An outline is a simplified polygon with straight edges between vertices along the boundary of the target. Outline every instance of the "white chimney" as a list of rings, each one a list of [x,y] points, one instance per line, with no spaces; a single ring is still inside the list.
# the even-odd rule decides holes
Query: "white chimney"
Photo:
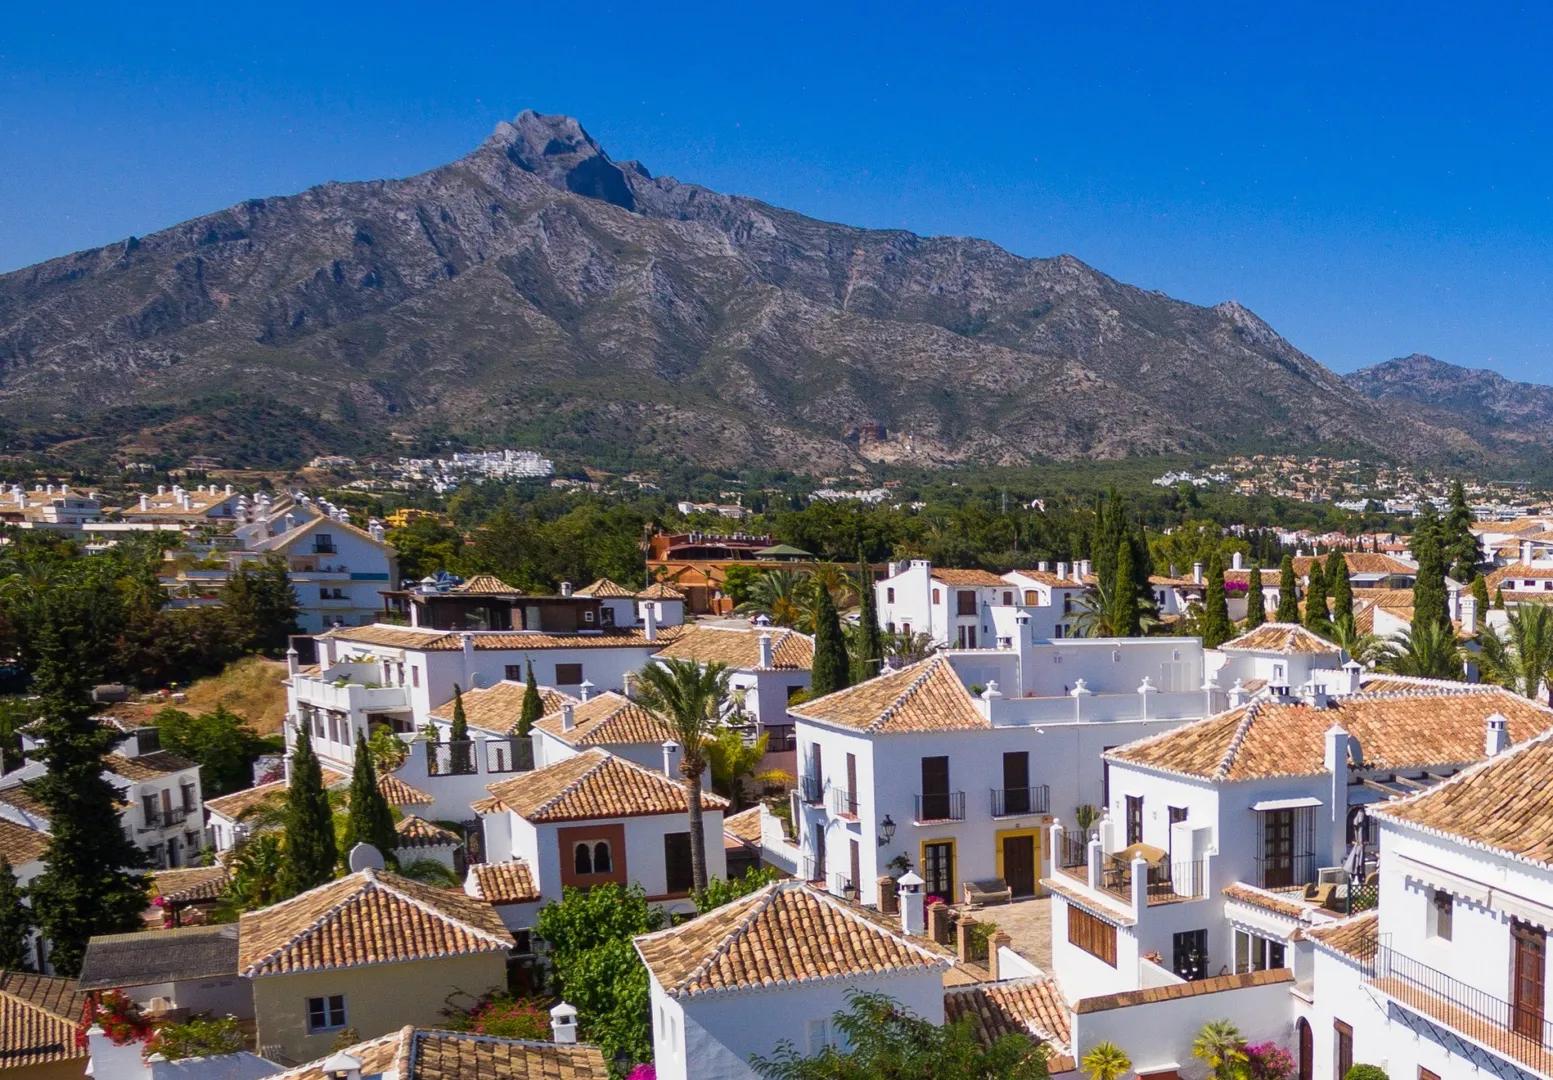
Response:
[[[655,603],[648,601],[643,606],[644,634],[645,641],[654,642],[657,637],[657,620]]]
[[[563,581],[560,585],[560,595],[563,597],[571,597],[573,587],[571,582],[567,581]]]
[[[319,1072],[332,1080],[361,1080],[363,1061],[341,1050],[323,1061],[319,1067]]]
[[[671,739],[662,743],[663,759],[663,764],[665,775],[672,779],[678,780],[680,776],[680,765],[683,757],[682,750],[679,744]]]
[[[474,679],[475,653],[473,633],[466,631],[461,634],[461,644],[463,656],[464,677],[465,685],[473,689]]]
[[[1528,564],[1533,561],[1532,552],[1532,542],[1523,538],[1520,542],[1520,562]]]
[[[1328,697],[1325,687],[1312,676],[1301,688],[1302,699],[1307,706],[1318,709],[1325,709],[1328,705]]]
[[[299,654],[295,647],[288,648],[286,655],[288,671],[288,675],[293,677],[297,675],[299,671]]]
[[[774,653],[771,635],[763,631],[758,638],[758,667],[762,670],[768,670],[774,667]]]
[[[562,708],[562,731],[572,731],[575,727],[574,705],[568,701]]]
[[[1501,714],[1496,712],[1487,717],[1485,723],[1485,745],[1484,749],[1485,757],[1492,757],[1506,750],[1510,745],[1510,737],[1507,718]]]
[[[1352,740],[1344,728],[1338,724],[1334,724],[1324,735],[1324,770],[1334,776],[1346,771],[1350,761],[1351,751],[1357,749],[1357,743]],[[1352,757],[1359,757],[1354,752]]]
[[[1243,569],[1243,556],[1241,552],[1237,551],[1232,553],[1231,568],[1237,571]]]
[[[1238,708],[1244,704],[1248,695],[1241,679],[1237,678],[1227,693],[1228,704],[1230,708]]]
[[[141,511],[145,511],[149,510],[149,498],[146,494],[139,495],[139,508]]]
[[[577,1009],[563,1001],[550,1010],[553,1043],[563,1045],[572,1045],[577,1043]]]
[[[1194,584],[1203,584],[1204,572],[1204,567],[1202,562],[1198,561],[1193,563],[1192,570],[1192,579]]]
[[[1067,580],[1069,575],[1069,564],[1065,561],[1057,561],[1055,574],[1059,580]]]
[[[1459,618],[1463,633],[1470,636],[1476,634],[1478,615],[1475,598],[1469,593],[1460,594],[1459,605],[1460,613]]]
[[[1355,660],[1351,658],[1343,666],[1343,670],[1347,676],[1347,693],[1356,695],[1361,690],[1363,667]]]
[[[591,681],[584,679],[579,686],[579,696],[581,701],[585,702],[589,700],[592,692],[595,687]]]
[[[234,489],[233,485],[229,483],[225,485],[225,494],[229,496],[234,493]]]
[[[1050,569],[1050,560],[1040,560],[1037,567],[1039,572],[1048,572]]]
[[[156,490],[156,494],[159,496],[166,494],[166,486],[159,484]]]
[[[636,673],[631,671],[626,671],[622,677],[622,691],[624,696],[628,698],[633,698],[634,696]]]
[[[921,936],[925,928],[925,913],[923,889],[925,881],[912,869],[897,880],[902,930],[907,936]]]
[[[1087,579],[1091,575],[1092,563],[1090,559],[1083,559],[1078,564],[1078,570],[1079,580]]]

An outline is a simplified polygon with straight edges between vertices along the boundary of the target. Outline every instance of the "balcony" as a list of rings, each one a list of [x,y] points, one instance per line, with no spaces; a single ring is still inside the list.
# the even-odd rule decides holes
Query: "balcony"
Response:
[[[180,807],[173,807],[144,812],[143,817],[144,821],[140,831],[156,831],[181,825],[187,817],[188,811]]]
[[[806,855],[802,857],[800,868],[801,874],[801,880],[813,883],[825,881],[826,873],[824,861],[811,855]]]
[[[532,771],[534,767],[533,743],[527,738],[509,737],[511,738],[489,738],[484,741],[487,773],[507,773]]]
[[[1255,884],[1264,889],[1275,890],[1304,886],[1316,881],[1318,868],[1315,855],[1312,851],[1299,854],[1268,856],[1256,859]]]
[[[445,743],[424,743],[427,760],[427,771],[429,776],[473,775],[478,773],[477,750],[474,740],[459,740]]]
[[[915,795],[915,820],[918,824],[945,821],[961,821],[965,819],[965,792],[950,792],[923,793]]]
[[[1553,1072],[1553,1023],[1544,1018],[1541,1001],[1530,1007],[1514,1005],[1445,974],[1389,947],[1376,948],[1370,984],[1405,1010],[1451,1030],[1507,1060],[1544,1075]]]
[[[1008,788],[991,788],[991,813],[994,818],[1022,816],[1033,814],[1045,814],[1049,812],[1049,788],[1045,785],[1034,787]]]
[[[845,789],[833,787],[830,792],[830,803],[831,811],[838,816],[853,819],[857,819],[858,801],[854,793]]]
[[[1205,898],[1207,881],[1205,862],[1200,860],[1172,863],[1166,861],[1147,867],[1146,899],[1147,907]],[[1106,855],[1102,857],[1100,885],[1102,890],[1118,897],[1130,905],[1133,901],[1133,883],[1132,864],[1112,855]]]
[[[1088,879],[1088,842],[1085,836],[1062,832],[1059,849],[1055,854],[1055,861],[1059,871],[1087,885]]]

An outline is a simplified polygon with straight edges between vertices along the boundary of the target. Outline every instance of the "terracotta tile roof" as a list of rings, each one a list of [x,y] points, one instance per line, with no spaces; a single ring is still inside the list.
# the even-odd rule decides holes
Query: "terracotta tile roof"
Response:
[[[568,731],[564,726],[565,716],[564,709],[542,717],[535,726],[563,742],[576,747],[604,746],[630,744],[648,744],[659,745],[673,738],[674,732],[667,721],[647,708],[616,692],[604,692],[572,707],[574,726]]]
[[[169,751],[159,751],[134,757],[129,757],[117,754],[109,754],[104,759],[104,768],[109,772],[132,782],[140,782],[158,779],[181,771],[197,768],[196,763]]]
[[[153,899],[160,897],[168,903],[181,903],[219,899],[225,890],[229,877],[226,867],[216,865],[207,867],[194,867],[158,871],[150,875],[151,886],[149,894]]]
[[[627,648],[662,647],[677,637],[682,627],[659,627],[655,641],[648,641],[641,628],[619,628],[592,633],[554,634],[535,631],[473,631],[473,646],[478,650],[497,650],[516,651],[561,648]],[[362,627],[339,628],[318,636],[349,642],[420,651],[454,651],[462,649],[462,631],[429,630],[383,625]]]
[[[1261,986],[1294,982],[1293,972],[1286,968],[1276,968],[1235,975],[1223,975],[1201,980],[1150,987],[1134,991],[1084,998],[1075,1003],[1074,1013],[1082,1015],[1145,1004]]]
[[[92,936],[88,943],[82,963],[78,986],[81,990],[103,990],[117,987],[140,986],[232,975],[237,969],[239,928],[230,923]]]
[[[435,797],[409,784],[392,773],[379,773],[377,779],[377,788],[389,804],[396,807],[419,805],[431,805],[435,803]]]
[[[462,838],[451,831],[415,815],[407,815],[395,824],[399,849],[444,846],[461,846],[463,842]]]
[[[1482,688],[1484,684],[1469,683],[1458,680],[1439,679],[1374,672],[1365,672],[1361,678],[1361,688],[1364,693],[1413,692],[1424,690],[1473,692]]]
[[[1096,894],[1079,888],[1077,884],[1057,878],[1045,878],[1040,882],[1044,888],[1106,922],[1119,927],[1127,927],[1135,925],[1137,921],[1130,909],[1121,908],[1122,901],[1118,898],[1102,899]]]
[[[583,589],[575,590],[574,594],[588,597],[617,599],[634,598],[637,594],[606,577],[601,577]]]
[[[561,761],[487,786],[492,797],[479,812],[506,809],[531,822],[551,822],[686,813],[686,797],[684,784],[595,747]],[[702,804],[704,810],[721,810],[729,806],[727,800],[703,789]]]
[[[1247,905],[1282,917],[1303,921],[1307,920],[1310,910],[1307,906],[1285,896],[1242,883],[1233,883],[1222,890],[1223,895],[1229,900]]]
[[[31,818],[47,822],[49,815],[48,810],[29,783],[19,783],[0,788],[0,802],[10,806]]]
[[[1553,728],[1553,710],[1495,686],[1450,686],[1441,689],[1417,688],[1391,693],[1365,693],[1333,699],[1328,708],[1315,708],[1300,702],[1258,701],[1107,752],[1108,759],[1173,773],[1222,781],[1317,775],[1324,773],[1325,731],[1338,724],[1358,741],[1365,769],[1397,770],[1464,765],[1482,759],[1486,718],[1498,712],[1508,719],[1512,741],[1522,741]]]
[[[1503,588],[1505,592],[1510,593],[1517,591],[1513,583],[1514,579],[1548,580],[1553,578],[1553,566],[1536,566],[1517,561],[1500,568],[1485,576],[1485,586],[1491,593],[1496,589]]]
[[[763,840],[761,819],[761,807],[757,805],[739,813],[724,817],[723,825],[725,834],[733,838],[740,844],[761,847]]]
[[[1334,951],[1361,962],[1372,960],[1378,951],[1378,910],[1372,910],[1350,918],[1309,927],[1303,930],[1304,936]]]
[[[462,695],[466,720],[471,727],[505,736],[511,732],[521,715],[523,697],[526,691],[526,683],[514,680],[503,680],[489,687],[465,690]],[[541,699],[542,714],[559,711],[564,704],[573,703],[579,700],[552,687],[542,686],[537,688]],[[432,718],[452,722],[455,701],[451,699],[431,711]]]
[[[289,780],[282,779],[206,800],[204,806],[213,813],[218,814],[233,821],[241,821],[262,806],[283,801],[289,786]],[[349,777],[330,769],[321,769],[323,783],[326,788],[335,787],[348,781]]]
[[[74,979],[0,970],[0,1058],[6,1069],[16,1069],[85,1057],[86,1051],[77,1047],[75,1037],[84,1014],[87,995],[76,991]]]
[[[42,858],[48,843],[48,835],[40,830],[30,828],[6,819],[0,819],[0,856],[7,860],[13,868]]]
[[[663,582],[657,582],[652,585],[636,593],[636,598],[646,600],[685,600],[684,594]]]
[[[363,1080],[375,1080],[389,1074],[400,1080],[609,1080],[610,1075],[600,1050],[588,1045],[568,1045],[441,1030],[406,1027],[396,1032],[345,1048],[344,1052],[360,1061]],[[273,1080],[329,1080],[330,1076],[323,1068],[326,1057],[279,1074]]]
[[[760,635],[770,634],[772,646],[772,669],[809,670],[813,666],[814,644],[811,636],[781,627],[723,627],[695,625],[686,628],[674,642],[656,654],[657,658],[689,660],[704,664],[719,662],[738,670],[759,670]]]
[[[947,955],[908,938],[842,902],[802,882],[777,882],[678,927],[635,938],[636,950],[665,991],[676,998],[723,990],[793,985],[805,982],[893,972],[946,970],[952,962]]]
[[[1341,652],[1339,647],[1297,624],[1271,622],[1244,633],[1220,646],[1221,650],[1240,651],[1274,652],[1280,654],[1324,654]]]
[[[318,887],[270,907],[240,916],[238,972],[249,977],[508,950],[515,943],[493,908],[461,892],[437,888],[383,872],[364,870]]]
[[[979,984],[947,991],[944,996],[945,1021],[951,1023],[968,1020],[979,1041],[987,1045],[1008,1034],[1031,1036],[1051,1045],[1054,1058],[1070,1058],[1072,1013],[1055,980],[1043,976]],[[1070,1063],[1048,1060],[1050,1070],[1060,1072],[1072,1067]]]
[[[1350,575],[1392,574],[1414,576],[1418,571],[1417,565],[1389,554],[1377,552],[1349,552],[1343,553]],[[1292,560],[1296,575],[1302,579],[1308,576],[1314,558],[1310,556],[1295,556]],[[1327,563],[1329,556],[1322,556],[1323,568]]]
[[[935,568],[930,572],[933,580],[951,587],[1010,587],[1010,584],[997,575],[985,570],[973,569]]]
[[[1414,590],[1410,588],[1357,588],[1352,591],[1356,601],[1360,599],[1371,601],[1378,607],[1389,610],[1402,610],[1411,611],[1414,606]]]
[[[487,573],[474,574],[461,584],[452,588],[451,593],[470,595],[485,595],[506,596],[519,595],[520,591],[512,587],[495,575]]]
[[[1035,569],[1012,571],[1023,577],[1051,587],[1073,589],[1084,589],[1089,587],[1085,581],[1074,580],[1073,576],[1061,577],[1054,572]]]
[[[500,905],[535,902],[541,899],[541,895],[534,881],[532,870],[528,863],[519,858],[496,863],[474,864],[469,869],[468,891],[474,896],[494,905]]]
[[[991,728],[990,721],[980,712],[967,689],[945,656],[933,656],[917,663],[826,696],[803,703],[788,711],[798,718],[880,734],[930,731],[983,730]]]
[[[1240,570],[1228,569],[1224,571],[1226,582],[1237,582],[1249,585],[1251,571],[1248,567]],[[1277,587],[1279,583],[1281,572],[1278,568],[1262,568],[1261,575],[1264,587]]]
[[[1549,733],[1481,762],[1425,792],[1389,802],[1375,811],[1386,819],[1400,821],[1471,844],[1497,850],[1538,864],[1553,865],[1553,817],[1548,810],[1548,801],[1553,792],[1553,733]],[[1517,737],[1512,725],[1512,740]]]

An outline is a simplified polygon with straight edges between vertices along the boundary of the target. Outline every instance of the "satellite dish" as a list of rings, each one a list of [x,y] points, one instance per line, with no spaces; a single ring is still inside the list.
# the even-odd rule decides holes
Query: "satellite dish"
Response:
[[[357,842],[350,851],[348,857],[348,865],[352,873],[369,869],[382,871],[385,867],[385,862],[382,853],[374,846],[365,842]]]

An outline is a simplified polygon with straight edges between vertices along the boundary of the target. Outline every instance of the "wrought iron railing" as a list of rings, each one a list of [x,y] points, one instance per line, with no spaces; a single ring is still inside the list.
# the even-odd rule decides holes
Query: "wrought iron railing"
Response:
[[[1062,832],[1056,855],[1058,869],[1087,883],[1088,877],[1088,840],[1086,835],[1081,833]]]
[[[1049,787],[1044,785],[1034,787],[1002,788],[991,789],[991,813],[993,817],[1019,816],[1029,814],[1045,814],[1049,812]]]
[[[1274,889],[1303,886],[1315,881],[1318,868],[1315,854],[1311,851],[1299,854],[1264,856],[1256,859],[1256,884],[1261,888]]]
[[[806,773],[800,777],[800,785],[803,801],[809,804],[819,804],[823,802],[824,785],[821,777],[812,773]]]
[[[1149,906],[1203,898],[1207,895],[1206,866],[1202,859],[1182,862],[1162,862],[1147,867],[1146,902]],[[1100,888],[1131,904],[1133,896],[1133,875],[1131,863],[1110,854],[1102,856]]]
[[[494,738],[485,740],[486,771],[492,773],[531,772],[534,767],[534,754],[532,740],[513,736],[508,738]]]
[[[965,819],[965,793],[961,791],[951,792],[922,793],[915,796],[915,820],[919,822],[940,821],[957,821]]]
[[[460,740],[455,742],[441,743],[426,743],[428,774],[433,776],[456,775],[470,775],[478,772],[474,740]]]
[[[1371,966],[1371,983],[1403,1008],[1453,1030],[1511,1060],[1543,1074],[1553,1071],[1553,1023],[1545,1018],[1542,998],[1524,1005],[1508,1002],[1386,946],[1377,947]]]
[[[833,786],[830,790],[830,799],[831,809],[834,814],[845,817],[856,818],[858,810],[858,801],[856,795],[851,791]]]

